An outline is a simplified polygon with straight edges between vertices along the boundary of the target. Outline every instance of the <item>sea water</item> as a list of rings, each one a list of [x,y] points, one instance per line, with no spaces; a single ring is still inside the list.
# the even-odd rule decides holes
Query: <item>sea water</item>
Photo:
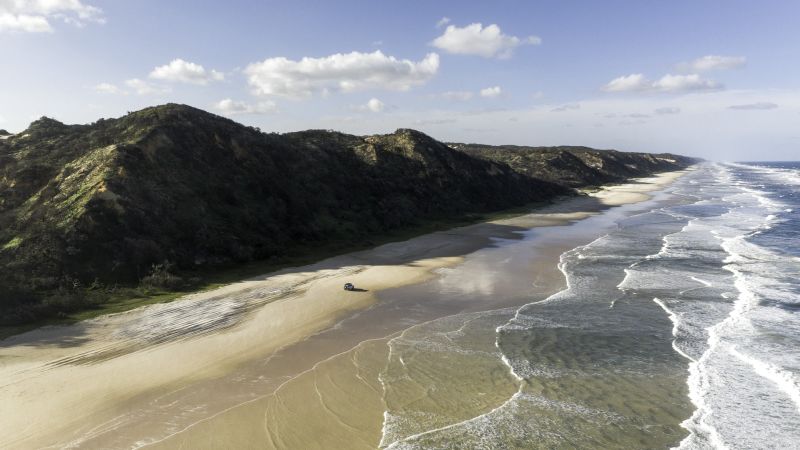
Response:
[[[545,298],[531,298],[521,306],[463,313],[415,325],[389,341],[388,367],[380,374],[385,409],[381,448],[800,448],[800,209],[800,163],[750,163],[746,164],[703,164],[677,181],[666,192],[672,200],[643,211],[602,215],[616,219],[607,235],[561,254],[559,267],[566,280],[566,289]],[[489,281],[461,283],[471,296],[497,296]],[[446,274],[436,282],[443,292],[449,287]],[[524,241],[508,244],[525,250]]]

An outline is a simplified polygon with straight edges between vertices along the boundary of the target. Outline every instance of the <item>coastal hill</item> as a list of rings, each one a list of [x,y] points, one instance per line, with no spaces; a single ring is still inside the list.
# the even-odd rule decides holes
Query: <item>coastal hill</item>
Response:
[[[506,164],[516,171],[529,176],[559,184],[576,188],[619,182],[629,178],[646,176],[654,173],[673,170],[677,167],[685,167],[700,160],[673,154],[658,154],[627,152],[612,150],[600,150],[579,146],[534,147],[509,145],[494,146],[479,144],[448,143],[449,146],[481,159]]]
[[[210,267],[229,267],[255,260],[280,261],[286,254],[337,242],[343,250],[388,231],[409,228],[428,220],[460,218],[468,214],[495,211],[574,194],[573,188],[688,166],[690,159],[654,157],[646,154],[629,154],[621,165],[608,163],[611,153],[584,149],[586,155],[604,162],[600,175],[571,151],[549,151],[557,156],[551,160],[508,161],[476,151],[472,145],[459,151],[415,130],[400,129],[391,134],[360,137],[321,129],[282,134],[268,133],[189,106],[170,104],[141,110],[116,119],[102,119],[88,125],[67,125],[43,116],[25,130],[0,142],[0,323],[15,323],[60,314],[100,303],[108,286],[132,286],[147,280],[176,289],[187,276]],[[613,162],[627,154],[613,152]]]

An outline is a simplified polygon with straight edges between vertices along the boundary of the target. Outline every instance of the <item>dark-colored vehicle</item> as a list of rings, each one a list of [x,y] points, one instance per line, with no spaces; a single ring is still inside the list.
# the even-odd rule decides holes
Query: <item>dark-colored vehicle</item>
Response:
[[[351,291],[355,290],[355,286],[351,283],[345,283],[344,286],[344,290]]]

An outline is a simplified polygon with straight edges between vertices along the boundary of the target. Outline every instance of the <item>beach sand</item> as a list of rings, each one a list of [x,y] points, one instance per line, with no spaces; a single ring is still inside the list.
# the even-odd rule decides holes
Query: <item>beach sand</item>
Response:
[[[499,300],[497,304],[426,304],[424,298],[392,298],[398,287],[419,285],[468,262],[467,256],[499,239],[519,239],[519,233],[537,227],[568,225],[613,206],[645,201],[684,172],[673,172],[605,188],[587,196],[567,199],[525,215],[438,232],[250,279],[176,300],[66,326],[41,328],[0,342],[0,448],[82,447],[87,448],[376,448],[381,437],[387,399],[381,385],[393,341],[415,325],[451,314],[512,306]],[[537,275],[531,295],[544,297],[561,289],[565,280],[556,267],[560,253],[577,245],[569,235],[540,246],[525,269]],[[464,406],[464,414],[481,413],[512,393],[515,385],[508,374],[493,373],[488,367],[484,382],[493,389],[479,404]],[[465,270],[452,275],[464,277],[457,285],[481,290],[481,272]],[[364,291],[345,292],[341,285],[350,281]]]

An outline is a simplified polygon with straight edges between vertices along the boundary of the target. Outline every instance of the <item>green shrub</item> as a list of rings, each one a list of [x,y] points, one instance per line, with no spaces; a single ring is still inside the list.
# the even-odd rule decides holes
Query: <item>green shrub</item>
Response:
[[[140,285],[145,288],[170,289],[176,289],[185,285],[184,280],[180,277],[170,272],[174,265],[170,262],[165,260],[161,263],[151,265],[150,273],[140,281]]]

